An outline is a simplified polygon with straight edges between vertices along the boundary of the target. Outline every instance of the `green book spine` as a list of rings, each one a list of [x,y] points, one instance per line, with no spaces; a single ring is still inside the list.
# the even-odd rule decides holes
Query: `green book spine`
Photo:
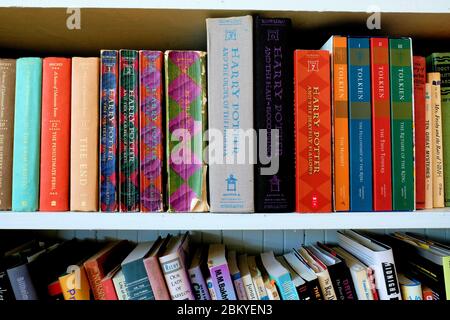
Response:
[[[392,146],[392,199],[394,211],[413,211],[415,207],[414,173],[413,128],[413,80],[412,57],[412,44],[410,38],[399,38],[389,40],[390,54],[391,100],[391,124]]]
[[[446,207],[450,206],[450,53],[434,53],[427,57],[427,69],[431,72],[439,72],[441,76],[441,99],[442,125],[443,145],[444,175],[444,193],[445,205]]]

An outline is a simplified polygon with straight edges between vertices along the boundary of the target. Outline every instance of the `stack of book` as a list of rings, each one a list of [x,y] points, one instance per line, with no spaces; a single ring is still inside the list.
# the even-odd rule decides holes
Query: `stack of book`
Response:
[[[258,254],[230,251],[222,244],[193,244],[188,233],[175,236],[158,237],[155,241],[134,244],[124,239],[104,243],[78,240],[54,241],[40,239],[32,240],[11,248],[5,246],[0,256],[0,300],[220,300],[437,300],[450,300],[450,246],[409,233],[399,233],[383,236],[360,231],[338,231],[337,244],[320,243],[304,245],[278,256],[271,251]]]
[[[445,124],[448,118],[450,53],[433,53],[427,58],[414,56],[411,38],[332,36],[320,50],[294,50],[289,40],[292,36],[290,18],[243,17],[207,18],[207,51],[102,50],[99,57],[0,59],[1,112],[0,151],[0,210],[27,211],[182,212],[266,212],[407,211],[450,205],[450,147],[450,126]]]

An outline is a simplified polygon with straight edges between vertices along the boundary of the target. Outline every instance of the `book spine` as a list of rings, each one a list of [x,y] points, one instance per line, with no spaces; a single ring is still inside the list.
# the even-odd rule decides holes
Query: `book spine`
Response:
[[[114,283],[111,277],[106,279],[102,279],[101,285],[102,283],[103,289],[105,294],[103,300],[118,300],[117,294],[114,285]]]
[[[127,284],[123,273],[121,269],[113,278],[113,281],[118,300],[130,300],[130,296],[129,296],[127,288]]]
[[[333,123],[334,137],[333,141],[334,161],[334,202],[336,211],[350,211],[349,186],[349,147],[348,116],[348,73],[347,50],[347,41],[346,37],[334,37],[331,57],[332,61],[332,76],[333,86],[332,90],[333,102]]]
[[[165,56],[166,80],[166,104],[167,126],[167,145],[166,149],[167,155],[168,193],[168,212],[203,212],[208,211],[207,196],[206,173],[207,167],[203,157],[205,142],[203,138],[206,128],[206,53],[198,51],[166,51]]]
[[[316,273],[318,280],[324,299],[325,300],[337,300],[336,294],[329,274],[328,270],[325,270],[318,273]]]
[[[264,18],[256,17],[254,21],[254,114],[255,130],[258,135],[260,156],[255,167],[255,212],[291,212],[295,209],[294,196],[295,184],[293,174],[294,170],[293,152],[294,141],[292,133],[294,128],[293,118],[289,116],[293,113],[292,97],[293,91],[292,74],[293,66],[292,53],[290,49],[289,40],[291,29],[291,20],[280,18]]]
[[[390,65],[391,87],[391,123],[392,145],[392,204],[393,210],[411,211],[415,209],[414,158],[414,144],[413,140],[414,136],[413,119],[413,78],[412,55],[412,48],[411,39],[403,38],[401,39],[390,39]]]
[[[247,300],[247,296],[243,280],[241,276],[240,272],[233,274],[231,274],[231,279],[232,279],[235,290],[237,296],[237,300]]]
[[[258,300],[258,299],[255,286],[254,285],[251,277],[250,274],[245,275],[247,276],[242,277],[243,282],[244,286],[246,292],[247,300]]]
[[[225,263],[224,265],[217,266],[210,268],[211,278],[215,292],[216,292],[217,300],[237,300],[236,294],[234,290],[233,283],[229,271],[228,267]]]
[[[155,299],[153,291],[148,278],[146,269],[142,260],[138,260],[122,265],[122,270],[125,280],[127,287],[127,291],[129,296],[129,300],[153,300]]]
[[[319,281],[317,278],[309,282],[308,283],[308,287],[310,294],[311,298],[312,297],[314,298],[311,300],[315,300],[319,301],[324,300],[324,296],[322,294],[321,288],[319,282]]]
[[[444,190],[444,195],[445,207],[450,206],[450,53],[433,53],[428,59],[429,69],[434,72],[439,72],[441,77],[440,81],[441,91],[441,102],[442,124],[443,159]]]
[[[99,168],[98,161],[99,109],[99,58],[72,58],[71,123],[70,194],[70,207],[71,211],[98,211],[98,174]]]
[[[40,194],[39,209],[42,211],[69,211],[69,177],[70,155],[70,105],[71,93],[70,89],[71,85],[71,59],[65,58],[46,58],[43,60],[42,105],[42,116],[40,178]]]
[[[414,83],[414,123],[415,145],[414,144],[415,152],[415,178],[416,200],[416,209],[425,209],[425,197],[426,189],[425,185],[426,177],[426,111],[426,91],[425,87],[426,81],[426,63],[424,57],[415,56],[413,57]]]
[[[139,67],[138,51],[134,50],[120,50],[119,79],[119,117],[120,121],[119,128],[119,192],[120,212],[135,212],[139,211],[140,203],[139,199],[140,195],[139,188],[139,134]]]
[[[269,297],[267,291],[265,287],[264,281],[261,275],[259,274],[251,278],[254,284],[256,290],[257,300],[269,300]]]
[[[212,280],[211,276],[210,278],[209,276],[206,280],[207,285],[209,293],[210,293],[211,300],[218,300],[214,288]]]
[[[12,177],[13,155],[14,127],[15,86],[16,76],[16,60],[10,59],[0,59],[0,92],[1,96],[0,103],[0,211],[11,210],[12,204]]]
[[[350,153],[349,157],[350,169],[350,207],[351,211],[370,211],[373,209],[372,186],[372,154],[371,121],[370,68],[370,61],[369,40],[366,38],[348,38],[348,59],[349,63],[348,68],[349,94],[349,147]]]
[[[113,212],[117,211],[118,205],[118,192],[117,188],[118,168],[117,154],[118,146],[118,74],[118,54],[116,50],[102,50],[101,55],[100,100],[100,110],[101,114],[100,125],[100,193],[101,211],[106,212]]]
[[[14,300],[14,294],[12,290],[11,284],[6,270],[0,270],[0,301],[10,301]]]
[[[149,257],[144,260],[144,264],[150,283],[153,292],[156,300],[170,300],[170,295],[166,285],[164,277],[157,257]]]
[[[425,209],[432,209],[433,207],[433,167],[433,163],[434,161],[432,156],[433,152],[433,145],[432,141],[433,131],[432,127],[434,113],[431,101],[431,84],[426,82],[425,87]]]
[[[433,208],[439,208],[444,207],[445,202],[444,199],[444,186],[443,163],[443,156],[442,125],[441,101],[440,92],[440,73],[427,73],[427,80],[431,85],[431,95],[432,119],[432,137],[431,141],[432,145],[432,176],[433,188],[432,186],[433,194]]]
[[[38,296],[28,269],[27,264],[23,264],[21,265],[7,270],[8,277],[16,300],[38,300]]]
[[[104,288],[101,281],[103,277],[103,272],[100,270],[99,265],[97,261],[89,261],[84,264],[84,266],[89,283],[95,300],[105,300],[105,293]]]
[[[39,184],[39,169],[41,109],[42,60],[39,58],[22,58],[17,60],[16,65],[15,115],[14,132],[12,194],[12,211],[36,211],[38,208]]]
[[[208,69],[209,131],[209,184],[215,186],[210,192],[211,212],[254,212],[254,176],[252,152],[246,151],[246,136],[253,133],[253,86],[252,19],[251,15],[242,17],[230,18],[207,19]],[[210,144],[214,140],[217,144]]]
[[[163,140],[164,136],[163,129],[163,115],[162,110],[163,88],[162,70],[163,64],[163,56],[161,51],[153,51],[141,50],[139,52],[140,96],[139,98],[140,104],[140,190],[141,212],[160,212],[164,210],[163,195]]]
[[[301,213],[316,212],[332,212],[331,148],[330,69],[330,59],[329,52],[324,50],[295,50],[294,55],[295,119],[296,199],[296,211]]]
[[[84,267],[75,266],[77,271],[73,273],[67,274],[63,276],[59,277],[59,280],[63,294],[65,300],[90,300],[90,287],[86,272]]]
[[[390,111],[389,72],[389,40],[386,38],[370,38],[371,52],[371,77],[372,117],[373,173],[373,209],[376,211],[392,211],[391,165],[391,156]]]
[[[296,289],[293,284],[289,275],[290,274],[285,274],[278,278],[273,278],[271,277],[272,281],[273,279],[277,285],[282,300],[299,300],[299,297],[297,293]]]
[[[309,289],[308,288],[308,284],[306,281],[304,284],[296,288],[298,296],[299,296],[299,300],[306,301],[310,300],[314,300],[310,293]]]
[[[160,257],[160,262],[162,271],[164,275],[167,286],[172,300],[195,300],[195,298],[190,285],[189,277],[188,275],[182,259],[179,254],[171,254],[171,255]]]
[[[201,271],[200,267],[196,267],[188,270],[189,275],[192,288],[195,298],[195,300],[211,300],[211,299],[206,282]]]

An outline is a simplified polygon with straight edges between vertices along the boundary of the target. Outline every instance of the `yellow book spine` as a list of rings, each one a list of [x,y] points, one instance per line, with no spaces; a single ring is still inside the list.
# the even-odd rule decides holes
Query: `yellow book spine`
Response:
[[[76,266],[72,272],[60,277],[59,276],[59,280],[64,297],[65,300],[90,300],[90,288],[87,276],[84,267]]]

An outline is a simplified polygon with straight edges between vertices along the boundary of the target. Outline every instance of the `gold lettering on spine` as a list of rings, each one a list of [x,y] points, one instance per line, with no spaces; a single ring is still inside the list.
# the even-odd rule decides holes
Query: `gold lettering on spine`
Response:
[[[308,138],[308,172],[310,175],[315,174],[320,172],[320,105],[320,88],[315,86],[307,86],[307,116]]]

